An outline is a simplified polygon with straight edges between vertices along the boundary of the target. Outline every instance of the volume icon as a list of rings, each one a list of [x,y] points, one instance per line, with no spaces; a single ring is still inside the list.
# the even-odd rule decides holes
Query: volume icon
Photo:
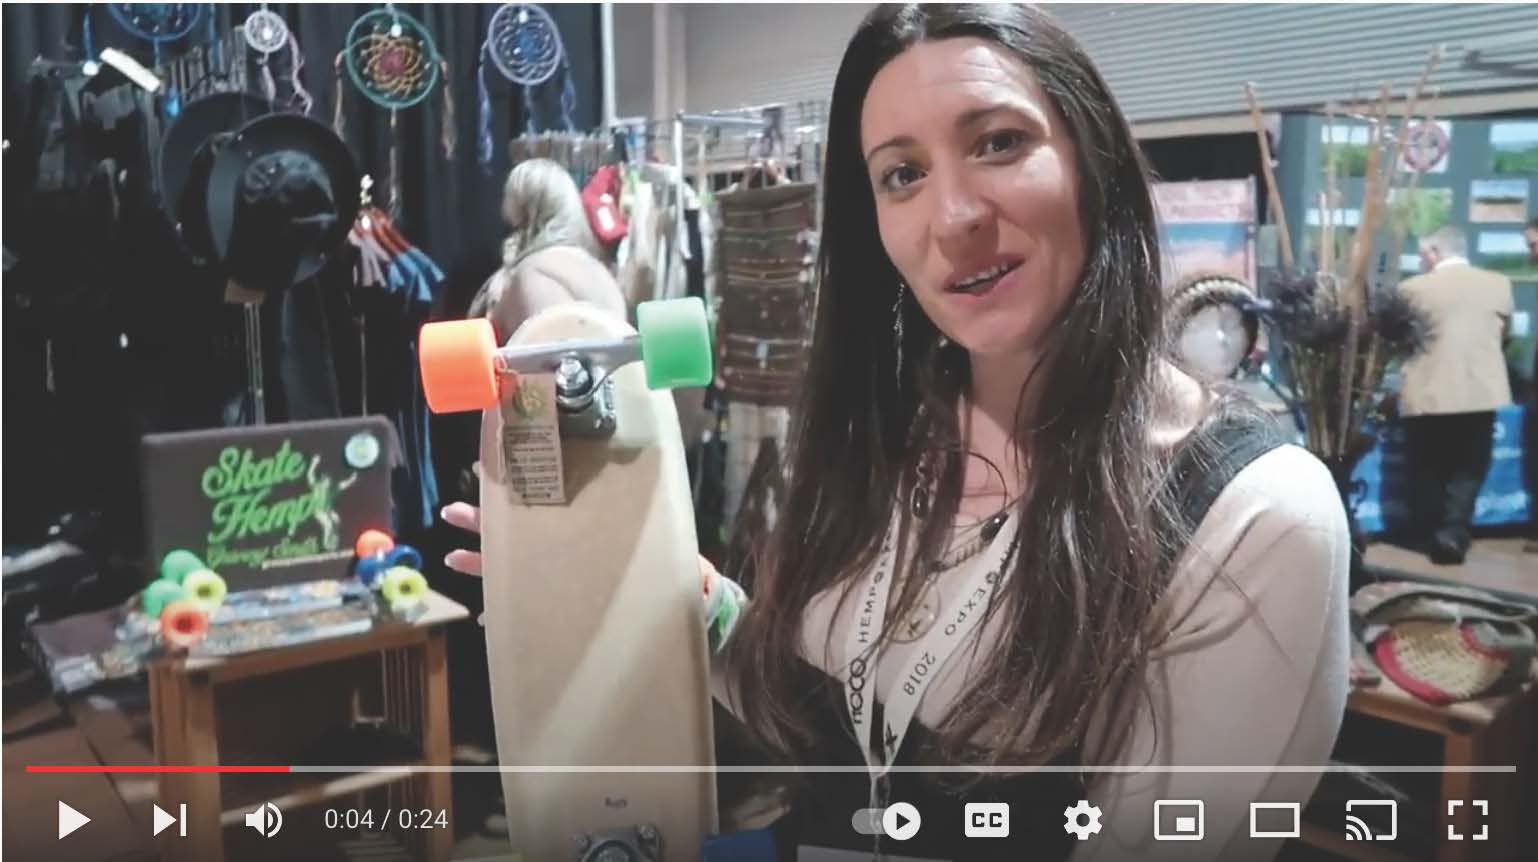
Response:
[[[281,829],[283,822],[281,810],[275,805],[269,802],[246,814],[244,819],[245,825],[252,828],[265,837],[274,837]]]

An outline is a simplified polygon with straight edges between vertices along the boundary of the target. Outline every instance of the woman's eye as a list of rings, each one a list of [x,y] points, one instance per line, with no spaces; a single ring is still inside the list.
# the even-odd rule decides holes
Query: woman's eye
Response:
[[[902,164],[889,169],[882,175],[881,184],[887,191],[897,191],[902,189],[921,178],[921,172],[910,164]]]
[[[992,132],[983,138],[979,146],[980,154],[986,156],[1012,152],[1025,142],[1025,136],[1022,132],[1011,130]]]

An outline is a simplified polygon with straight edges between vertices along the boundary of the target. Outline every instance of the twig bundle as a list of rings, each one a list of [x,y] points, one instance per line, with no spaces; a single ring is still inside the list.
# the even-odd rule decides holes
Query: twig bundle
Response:
[[[1294,266],[1283,208],[1269,160],[1269,146],[1253,84],[1243,87],[1260,144],[1264,178],[1282,246],[1281,270],[1265,291],[1272,304],[1271,321],[1282,342],[1294,415],[1302,416],[1307,447],[1321,458],[1353,462],[1372,446],[1372,428],[1380,419],[1385,397],[1382,383],[1390,367],[1420,352],[1430,339],[1429,321],[1393,284],[1377,283],[1370,273],[1395,184],[1413,190],[1419,185],[1420,167],[1402,175],[1403,155],[1416,110],[1440,55],[1434,50],[1409,96],[1397,134],[1389,135],[1390,89],[1384,85],[1375,104],[1366,109],[1369,136],[1360,217],[1348,249],[1337,250],[1336,216],[1340,202],[1334,153],[1325,162],[1325,191],[1319,196],[1320,234],[1315,269]],[[1401,228],[1394,224],[1392,252],[1396,257],[1405,237]],[[1331,108],[1328,121],[1333,125],[1335,114]]]

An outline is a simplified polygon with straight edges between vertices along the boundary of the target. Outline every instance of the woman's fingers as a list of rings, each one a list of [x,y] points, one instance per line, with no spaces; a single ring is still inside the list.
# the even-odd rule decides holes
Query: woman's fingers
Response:
[[[444,507],[440,514],[446,522],[452,525],[478,534],[480,530],[480,516],[478,507],[464,502],[455,502]]]
[[[445,558],[445,565],[451,569],[464,574],[478,577],[482,575],[482,556],[476,552],[462,549],[451,551]]]

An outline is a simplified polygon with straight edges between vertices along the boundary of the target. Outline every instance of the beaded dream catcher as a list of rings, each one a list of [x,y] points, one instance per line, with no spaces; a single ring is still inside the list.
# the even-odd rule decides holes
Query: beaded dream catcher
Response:
[[[399,194],[398,145],[396,137],[398,111],[417,105],[430,96],[434,88],[443,83],[445,111],[441,138],[446,157],[452,157],[454,146],[454,114],[452,98],[447,84],[448,68],[427,28],[413,17],[389,4],[383,8],[364,13],[350,28],[345,47],[336,57],[337,87],[333,124],[338,136],[343,135],[342,88],[342,67],[346,67],[346,78],[373,103],[390,111],[391,144],[390,151],[390,208],[395,209]]]
[[[216,14],[210,4],[153,4],[111,3],[106,5],[113,20],[128,34],[151,44],[153,53],[153,65],[158,68],[162,65],[162,46],[185,38],[193,32],[201,22],[206,24],[208,40],[212,49],[217,52]],[[87,74],[94,74],[98,68],[92,35],[91,17],[88,10],[82,22],[82,46]],[[173,88],[168,88],[165,97],[165,113],[169,118],[179,114],[181,94]],[[221,64],[222,58],[215,56],[215,65]]]
[[[243,38],[248,48],[257,53],[263,92],[269,104],[275,104],[277,97],[277,85],[272,73],[270,60],[272,55],[287,47],[290,54],[290,68],[289,81],[292,92],[292,102],[303,114],[308,115],[313,105],[313,99],[303,86],[300,77],[304,64],[302,54],[296,39],[281,16],[269,10],[266,3],[262,3],[259,9],[249,15],[242,27]]]
[[[536,87],[542,86],[560,73],[563,79],[560,102],[562,123],[565,131],[576,131],[571,116],[575,106],[575,88],[559,31],[549,13],[538,5],[509,3],[502,6],[493,14],[484,43],[477,77],[480,113],[478,151],[481,166],[489,168],[494,148],[490,126],[491,105],[485,77],[488,60],[507,80],[522,87],[526,135],[536,132],[534,100]]]

